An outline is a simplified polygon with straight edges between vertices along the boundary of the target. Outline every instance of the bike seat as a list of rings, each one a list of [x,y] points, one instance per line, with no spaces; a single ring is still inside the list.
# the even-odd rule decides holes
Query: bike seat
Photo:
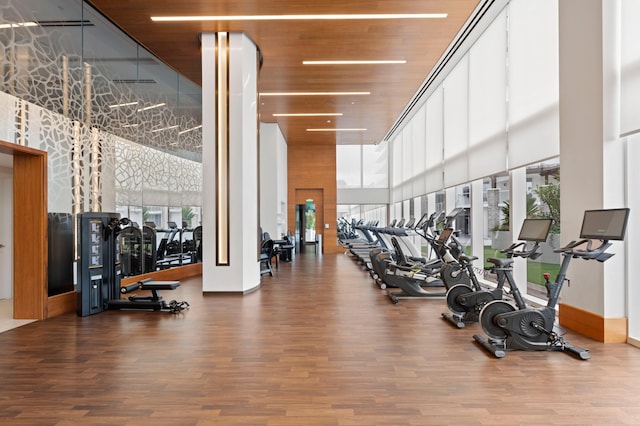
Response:
[[[461,254],[458,259],[461,263],[469,263],[473,261],[478,259],[478,257],[476,256],[469,256],[462,254]]]
[[[487,262],[494,264],[495,266],[502,267],[506,267],[512,265],[514,261],[514,259],[510,258],[489,258],[488,257]]]

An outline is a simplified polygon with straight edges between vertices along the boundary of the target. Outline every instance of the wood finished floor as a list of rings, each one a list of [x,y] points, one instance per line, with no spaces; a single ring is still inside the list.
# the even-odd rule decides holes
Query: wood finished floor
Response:
[[[184,313],[110,311],[81,319],[72,313],[0,333],[0,425],[361,425],[640,424],[640,350],[625,344],[602,344],[568,333],[568,341],[591,348],[592,360],[582,362],[562,353],[509,352],[505,359],[494,359],[473,343],[472,335],[481,331],[477,325],[458,331],[439,317],[446,309],[444,300],[414,301],[402,300],[394,306],[373,281],[344,254],[316,256],[312,252],[280,266],[274,277],[263,276],[261,290],[248,295],[202,294],[200,278],[185,280],[177,291],[164,293],[166,299],[188,300],[192,308]]]

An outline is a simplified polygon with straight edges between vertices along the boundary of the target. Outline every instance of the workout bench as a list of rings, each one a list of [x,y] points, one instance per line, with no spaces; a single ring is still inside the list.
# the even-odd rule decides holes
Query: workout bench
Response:
[[[118,310],[125,309],[151,310],[155,311],[162,310],[167,310],[173,313],[177,313],[189,308],[189,304],[184,301],[180,302],[173,300],[167,304],[159,294],[159,290],[174,290],[181,285],[179,281],[156,281],[148,278],[119,288],[121,295],[129,294],[138,290],[144,290],[151,291],[151,296],[138,296],[134,294],[125,299],[108,300],[108,309],[114,309]]]

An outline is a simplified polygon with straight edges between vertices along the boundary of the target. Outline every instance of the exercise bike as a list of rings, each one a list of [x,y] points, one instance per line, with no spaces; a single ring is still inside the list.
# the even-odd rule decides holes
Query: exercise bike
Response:
[[[469,258],[465,257],[459,258],[460,266],[466,268],[466,273],[470,278],[470,284],[458,284],[449,288],[446,295],[447,305],[452,313],[442,313],[442,318],[459,328],[464,328],[466,324],[475,323],[479,321],[480,312],[487,303],[496,300],[502,300],[506,290],[504,286],[506,280],[506,274],[501,272],[506,268],[510,268],[512,263],[502,259],[486,259],[494,265],[486,269],[497,274],[498,282],[496,288],[482,288],[475,276],[471,262],[477,258]],[[525,219],[518,237],[521,242],[513,244],[501,251],[509,259],[516,257],[536,259],[542,254],[539,250],[539,243],[546,241],[552,223],[552,219]],[[518,288],[509,281],[509,290],[517,299],[521,297]],[[528,243],[534,243],[533,247],[528,247]]]
[[[571,259],[576,258],[604,262],[615,254],[606,251],[612,244],[609,240],[623,240],[628,219],[629,209],[623,209],[595,210],[585,211],[579,241],[573,241],[554,252],[561,253],[563,258],[560,270],[554,283],[549,281],[549,274],[545,274],[548,302],[546,306],[539,308],[527,307],[522,297],[516,297],[516,306],[501,300],[492,301],[485,305],[480,314],[480,322],[487,337],[480,335],[474,335],[474,340],[497,358],[505,357],[505,351],[518,350],[540,351],[545,350],[566,352],[582,360],[590,359],[589,349],[574,346],[568,343],[554,329],[556,317],[556,307]],[[496,271],[501,274],[514,286],[510,259],[495,259]],[[600,240],[599,246],[594,247],[594,240]],[[586,243],[586,248],[581,249]]]

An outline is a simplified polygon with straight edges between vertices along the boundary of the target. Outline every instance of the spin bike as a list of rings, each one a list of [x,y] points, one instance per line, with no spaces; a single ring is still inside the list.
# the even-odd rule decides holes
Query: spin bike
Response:
[[[564,247],[553,251],[561,254],[563,258],[560,270],[554,283],[549,281],[549,274],[545,274],[548,302],[546,306],[539,308],[528,307],[519,293],[514,293],[516,306],[501,300],[492,301],[485,305],[480,314],[480,322],[484,331],[488,337],[476,334],[473,339],[497,358],[505,357],[505,351],[516,350],[540,351],[545,350],[566,352],[582,360],[590,360],[590,353],[588,349],[574,346],[566,342],[563,337],[554,331],[556,316],[556,307],[571,259],[576,258],[604,262],[615,254],[606,251],[612,244],[608,240],[624,240],[629,209],[611,209],[609,210],[589,210],[585,212],[580,236],[581,240],[571,242]],[[491,259],[496,266],[496,272],[503,275],[513,288],[515,287],[511,265],[513,259]],[[594,247],[595,240],[599,240],[599,245]]]
[[[504,286],[507,274],[501,273],[505,268],[510,268],[513,260],[508,260],[515,257],[536,259],[542,254],[539,250],[539,243],[546,241],[552,223],[552,219],[525,219],[518,237],[521,242],[513,244],[500,252],[506,254],[506,259],[486,259],[492,266],[484,269],[497,274],[498,281],[496,288],[482,288],[479,283],[473,271],[471,262],[477,258],[462,257],[459,261],[461,266],[466,269],[466,274],[470,279],[470,284],[458,284],[449,288],[446,298],[450,313],[442,313],[443,318],[459,328],[464,328],[466,324],[475,323],[479,321],[480,312],[487,303],[496,300],[502,300],[504,295],[507,291]],[[517,298],[521,298],[518,288],[510,280],[509,291]],[[528,243],[535,243],[532,247],[528,248]]]

